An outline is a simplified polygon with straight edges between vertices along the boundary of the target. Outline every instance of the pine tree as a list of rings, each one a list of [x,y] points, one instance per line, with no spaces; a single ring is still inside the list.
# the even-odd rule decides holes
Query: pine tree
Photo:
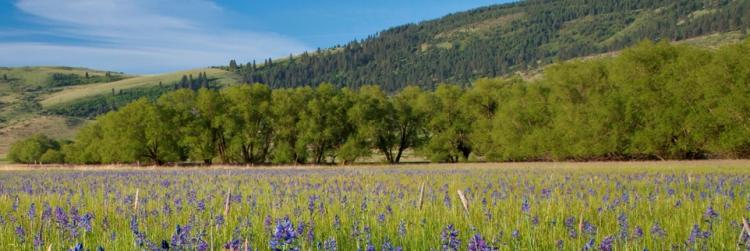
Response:
[[[189,81],[187,76],[185,75],[183,75],[181,80],[180,83],[180,88],[187,88],[189,84]]]
[[[236,61],[233,59],[231,60],[230,61],[229,66],[229,70],[232,71],[236,71],[238,68]]]

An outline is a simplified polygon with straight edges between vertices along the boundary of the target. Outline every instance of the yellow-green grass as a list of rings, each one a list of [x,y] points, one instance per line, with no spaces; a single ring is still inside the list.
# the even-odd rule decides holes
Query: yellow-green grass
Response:
[[[182,76],[187,75],[191,75],[196,78],[199,73],[206,73],[209,78],[218,79],[218,85],[232,84],[239,81],[239,77],[234,73],[219,69],[211,68],[189,70],[173,72],[165,74],[150,75],[135,77],[113,82],[101,84],[93,84],[74,86],[66,88],[58,92],[53,93],[43,98],[39,103],[45,108],[74,101],[78,99],[111,93],[112,89],[116,91],[142,87],[155,86],[161,82],[164,84],[172,84],[181,80]]]
[[[10,79],[19,79],[24,85],[31,86],[42,86],[48,83],[50,76],[55,73],[68,74],[75,74],[83,76],[87,73],[91,76],[102,76],[106,74],[106,71],[94,70],[93,69],[69,67],[47,66],[36,66],[34,67],[15,67],[11,68],[5,67],[0,67],[0,77],[5,74]]]
[[[60,116],[52,116],[30,115],[26,118],[15,120],[3,127],[0,127],[0,162],[9,160],[5,159],[11,145],[18,140],[26,138],[39,133],[44,134],[52,138],[59,139],[73,139],[77,131],[86,121],[75,118],[68,118]]]
[[[320,250],[317,243],[335,239],[339,250],[364,249],[369,243],[379,251],[387,241],[404,250],[441,250],[441,234],[448,225],[454,225],[460,242],[457,250],[466,250],[472,236],[481,235],[487,243],[501,250],[581,250],[593,238],[596,251],[605,238],[612,237],[614,250],[735,250],[740,232],[739,223],[747,214],[747,196],[750,191],[750,163],[746,161],[700,161],[693,162],[504,163],[433,165],[318,167],[257,167],[173,168],[83,167],[72,170],[56,168],[9,167],[0,172],[3,189],[0,193],[0,209],[8,219],[0,225],[0,250],[32,250],[35,234],[54,250],[65,250],[80,242],[91,250],[100,246],[107,250],[138,250],[151,248],[136,246],[135,230],[157,246],[164,242],[171,244],[177,226],[191,226],[188,239],[196,238],[206,242],[209,250],[222,250],[223,245],[235,239],[255,250],[267,250],[279,220],[288,215],[296,230],[303,222],[304,227],[293,243],[302,250]],[[693,225],[699,226],[701,236],[691,243],[690,236]],[[89,232],[80,221],[89,213],[93,215]],[[657,223],[664,232],[663,236],[651,231]],[[458,190],[467,198],[464,206]],[[70,214],[74,207],[76,212],[75,218]],[[718,214],[707,214],[710,208]],[[18,227],[26,234],[18,234]]]
[[[677,41],[676,43],[680,44],[684,44],[698,47],[707,48],[718,48],[725,45],[733,44],[738,43],[742,41],[747,38],[747,35],[743,34],[740,32],[730,32],[726,33],[717,33],[698,37]]]

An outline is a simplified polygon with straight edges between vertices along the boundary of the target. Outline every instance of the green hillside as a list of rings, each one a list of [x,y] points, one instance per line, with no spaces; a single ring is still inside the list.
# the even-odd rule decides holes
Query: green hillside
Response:
[[[235,83],[240,80],[230,72],[224,70],[211,68],[197,69],[154,75],[141,76],[103,84],[82,85],[64,89],[64,90],[45,96],[39,103],[46,108],[73,102],[80,99],[95,96],[106,94],[110,94],[113,89],[116,91],[138,88],[158,86],[159,83],[166,84],[173,84],[179,82],[183,76],[197,76],[201,73],[206,73],[209,78],[216,80],[218,85],[227,85]]]
[[[580,0],[541,1],[537,0],[486,7],[449,15],[439,19],[392,28],[363,40],[282,60],[269,60],[228,67],[241,73],[246,82],[261,82],[275,88],[309,85],[315,86],[323,82],[330,82],[340,87],[355,87],[365,84],[377,84],[392,92],[408,85],[416,85],[431,89],[438,83],[450,83],[466,85],[477,78],[499,76],[519,71],[523,72],[556,61],[616,51],[646,39],[666,39],[679,41],[711,34],[733,32],[744,35],[750,21],[750,1],[659,0],[655,1],[617,0],[596,1]]]
[[[46,95],[79,85],[96,84],[121,80],[130,78],[130,76],[120,73],[81,68],[65,67],[20,67],[16,68],[0,67],[0,128],[12,121],[14,121],[28,117],[33,114],[40,112],[41,108],[37,101],[40,97]]]

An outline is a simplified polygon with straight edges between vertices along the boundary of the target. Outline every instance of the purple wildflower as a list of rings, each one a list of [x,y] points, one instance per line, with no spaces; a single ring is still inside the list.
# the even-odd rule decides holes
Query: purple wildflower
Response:
[[[80,227],[84,228],[84,229],[87,233],[92,231],[92,222],[94,218],[93,214],[91,213],[85,213],[81,218],[79,222]]]
[[[381,224],[385,221],[385,214],[381,214],[383,213],[379,214],[377,218],[377,222]]]
[[[592,236],[595,236],[597,232],[597,230],[596,226],[587,221],[584,221],[583,228],[583,232]]]
[[[609,236],[605,238],[604,238],[600,244],[599,249],[603,251],[611,251],[613,250],[613,246],[615,239],[613,236]]]
[[[618,224],[620,228],[620,231],[619,238],[624,240],[627,239],[628,239],[628,232],[629,230],[628,219],[627,215],[625,213],[621,213],[618,217]]]
[[[241,249],[242,244],[241,240],[237,239],[233,239],[226,243],[223,247],[226,251],[227,250],[237,251]]]
[[[44,244],[40,234],[38,233],[36,234],[35,234],[33,239],[33,243],[35,250],[40,249],[43,245]]]
[[[309,197],[308,210],[311,213],[309,214],[313,214],[315,209],[315,204],[317,197],[314,195],[313,195]]]
[[[650,232],[654,237],[661,238],[665,236],[666,234],[665,230],[661,228],[659,224],[655,222],[650,231]]]
[[[84,251],[84,248],[82,243],[79,243],[77,244],[72,248],[68,250],[70,251]]]
[[[386,239],[383,244],[381,250],[384,251],[400,251],[403,249],[400,247],[394,247],[390,241],[391,240]]]
[[[632,238],[635,239],[639,239],[644,235],[644,231],[643,230],[640,226],[636,226],[633,231]]]
[[[36,214],[36,208],[35,203],[31,203],[28,213],[29,219],[34,219]]]
[[[224,225],[225,221],[225,219],[223,215],[220,214],[215,217],[215,225],[220,227]]]
[[[197,202],[197,210],[201,212],[205,211],[205,201],[203,200],[201,200]]]
[[[521,211],[524,213],[528,214],[530,211],[530,205],[527,199],[524,199],[523,203],[522,201]]]
[[[64,210],[62,208],[58,207],[56,207],[55,212],[55,219],[58,224],[63,227],[68,225],[68,217]]]
[[[404,221],[402,219],[399,223],[398,230],[398,234],[403,237],[404,236],[406,235],[406,225]]]
[[[336,230],[340,229],[341,223],[340,224],[340,219],[338,215],[336,215],[335,214],[334,219],[333,225]]]
[[[453,224],[449,225],[442,231],[441,236],[441,240],[442,250],[445,251],[454,251],[459,250],[459,247],[461,242],[458,238],[458,231],[454,228]]]
[[[703,237],[702,232],[697,224],[696,224],[692,227],[687,243],[690,244],[694,244],[698,238],[699,239]]]
[[[270,241],[270,248],[273,250],[297,250],[296,245],[297,234],[295,231],[293,223],[292,223],[287,215],[282,220],[278,220]]]
[[[712,206],[709,206],[706,211],[705,210],[704,216],[706,219],[707,220],[711,220],[719,217],[719,214],[714,210]]]
[[[45,202],[45,203],[43,207],[42,216],[42,220],[48,220],[52,215],[52,210],[49,204]]]
[[[595,239],[592,238],[585,244],[582,250],[586,251],[593,250],[595,246]]]
[[[25,242],[26,238],[26,234],[24,228],[21,226],[16,226],[15,231],[16,236],[17,236],[20,241],[21,242]]]
[[[323,250],[328,251],[337,251],[337,243],[335,239],[333,238],[331,238],[323,242]]]
[[[199,251],[204,251],[208,250],[209,247],[207,242],[204,240],[200,239],[198,240],[197,249]]]
[[[470,238],[468,244],[468,250],[471,251],[493,251],[497,249],[493,247],[486,243],[486,241],[484,240],[480,234],[476,234]]]
[[[175,231],[171,237],[171,244],[172,248],[177,249],[181,248],[183,245],[187,245],[189,242],[190,236],[189,238],[189,233],[192,227],[188,226],[182,227],[178,224],[176,227]]]

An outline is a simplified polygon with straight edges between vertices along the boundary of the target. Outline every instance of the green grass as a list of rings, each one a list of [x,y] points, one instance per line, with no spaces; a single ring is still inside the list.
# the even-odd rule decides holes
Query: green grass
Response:
[[[14,68],[0,67],[0,78],[4,73],[10,79],[15,79],[20,80],[20,82],[27,86],[31,86],[38,87],[47,85],[50,79],[51,74],[57,73],[68,74],[74,74],[83,76],[88,72],[90,76],[104,76],[107,71],[93,70],[93,69],[69,67],[41,66],[34,67],[16,67]]]
[[[719,33],[698,37],[688,39],[676,42],[680,44],[685,44],[705,48],[717,48],[726,45],[739,43],[748,37],[740,32],[729,32],[727,33]]]
[[[98,84],[82,85],[66,88],[61,91],[53,93],[42,98],[40,103],[44,108],[67,103],[72,102],[79,99],[111,93],[113,88],[116,91],[143,87],[156,86],[161,82],[164,84],[171,84],[179,81],[183,75],[193,75],[193,77],[197,77],[199,73],[205,72],[209,78],[215,79],[219,79],[218,83],[221,85],[233,84],[238,82],[239,78],[233,73],[219,69],[209,68],[174,72],[165,74],[141,76],[103,84]]]
[[[441,232],[449,225],[455,225],[460,241],[459,250],[466,250],[472,236],[481,235],[488,244],[503,250],[580,250],[593,238],[596,250],[605,238],[613,237],[615,250],[687,250],[735,250],[740,230],[737,223],[748,214],[746,197],[750,194],[750,163],[746,161],[713,161],[707,162],[536,163],[329,167],[282,167],[244,168],[229,167],[174,169],[137,169],[110,167],[87,167],[79,169],[48,169],[30,170],[20,167],[8,167],[0,173],[0,211],[16,220],[0,222],[0,249],[32,250],[34,233],[41,233],[40,237],[55,250],[65,249],[79,243],[92,250],[101,245],[105,250],[136,249],[136,237],[129,226],[134,218],[138,225],[136,230],[157,246],[172,239],[176,226],[192,226],[188,239],[204,241],[214,250],[221,250],[224,244],[233,240],[246,241],[253,250],[267,250],[278,219],[288,216],[295,228],[304,222],[305,226],[293,245],[304,250],[318,250],[319,243],[334,239],[339,250],[364,249],[369,243],[379,250],[387,241],[406,250],[440,250]],[[72,217],[64,227],[56,218],[56,207],[69,214],[74,206],[80,216],[91,212],[93,216],[91,232],[80,224],[74,227],[79,235],[70,234]],[[693,224],[711,235],[691,243],[689,238]],[[666,235],[659,236],[650,231],[655,224],[660,225]],[[581,223],[595,226],[595,232],[579,229]],[[704,215],[710,206],[719,214],[715,218]],[[468,210],[465,210],[457,191],[466,195]],[[35,206],[34,217],[28,217],[32,202]],[[226,208],[227,194],[230,190],[233,198]],[[16,227],[22,228],[27,234],[17,236]],[[49,205],[51,216],[44,216],[45,205]],[[636,229],[643,229],[643,236],[637,236]],[[216,223],[226,213],[224,223]],[[198,208],[202,201],[206,209]],[[424,193],[419,195],[423,183]],[[17,197],[17,210],[13,208]]]

